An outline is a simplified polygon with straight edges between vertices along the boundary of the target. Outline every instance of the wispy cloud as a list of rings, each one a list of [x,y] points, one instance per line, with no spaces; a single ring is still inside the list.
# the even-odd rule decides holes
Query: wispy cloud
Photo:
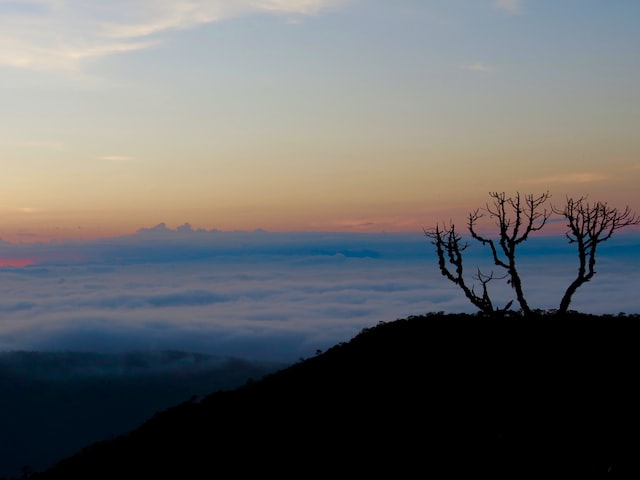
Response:
[[[478,62],[474,62],[476,63],[464,64],[459,67],[461,68],[470,71],[488,73],[494,72],[495,70],[494,68],[484,63]]]
[[[28,214],[33,213],[37,213],[39,210],[35,208],[31,207],[20,207],[16,210],[22,213],[26,213]]]
[[[5,66],[38,70],[78,70],[83,61],[109,55],[149,48],[165,40],[164,34],[170,31],[189,29],[203,25],[251,13],[260,12],[290,16],[304,16],[316,14],[323,10],[341,5],[349,0],[111,0],[107,2],[100,0],[24,0],[20,2],[10,2],[2,0],[0,4],[0,66]]]
[[[119,155],[106,155],[108,156],[103,156],[99,158],[102,160],[113,162],[126,162],[136,160],[136,158],[131,156]]]
[[[57,151],[61,151],[65,149],[65,145],[62,141],[52,140],[27,140],[5,139],[0,139],[0,146],[5,146],[23,148],[27,148],[44,149]]]
[[[550,176],[531,179],[527,180],[526,183],[533,184],[580,184],[600,182],[608,178],[606,175],[593,172],[574,172],[570,173]]]
[[[523,0],[494,0],[493,5],[494,7],[514,14],[521,13],[523,9]]]

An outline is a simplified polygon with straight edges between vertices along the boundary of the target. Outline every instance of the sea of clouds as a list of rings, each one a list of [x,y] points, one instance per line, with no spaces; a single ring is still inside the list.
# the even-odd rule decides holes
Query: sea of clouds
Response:
[[[135,350],[177,349],[260,360],[292,362],[350,339],[364,328],[383,322],[431,312],[476,312],[461,290],[439,273],[434,248],[421,232],[411,233],[230,232],[193,230],[188,224],[173,230],[162,224],[129,236],[108,239],[30,244],[0,243],[0,258],[30,259],[35,263],[22,268],[0,267],[0,350],[22,350],[116,352]],[[570,308],[589,313],[639,313],[640,305],[637,289],[640,284],[640,234],[620,234],[601,245],[595,278],[576,293]],[[577,272],[577,253],[561,236],[533,238],[521,245],[519,262],[531,308],[556,309],[562,294]],[[465,274],[470,283],[477,267],[501,274],[489,260],[489,252],[474,244],[465,253]],[[498,306],[515,297],[504,282],[493,281],[489,288]]]

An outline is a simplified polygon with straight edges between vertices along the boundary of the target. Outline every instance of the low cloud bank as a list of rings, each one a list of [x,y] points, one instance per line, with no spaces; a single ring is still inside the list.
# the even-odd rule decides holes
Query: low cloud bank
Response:
[[[263,255],[268,256],[337,256],[351,258],[413,258],[428,255],[422,233],[383,233],[377,234],[357,233],[305,232],[268,232],[261,230],[245,232],[193,229],[188,223],[173,230],[162,223],[154,227],[140,229],[136,234],[93,241],[77,241],[19,244],[0,241],[0,260],[27,259],[38,265],[85,264],[90,263],[114,265],[204,260],[213,258]]]
[[[432,245],[420,234],[345,234],[194,231],[187,227],[173,231],[161,226],[127,237],[99,241],[25,245],[1,244],[2,255],[41,256],[41,262],[25,268],[0,268],[0,350],[71,350],[105,352],[119,352],[137,349],[177,349],[262,360],[291,362],[350,339],[362,329],[384,321],[436,311],[472,313],[476,311],[458,288],[439,274]],[[638,235],[620,236],[603,245],[595,278],[576,293],[571,308],[590,313],[640,313],[637,286],[640,282],[640,244]],[[528,300],[533,308],[555,309],[577,268],[575,251],[561,239],[541,238],[523,244],[520,264]],[[485,272],[497,268],[488,262],[487,252],[474,245],[464,263],[469,276],[478,264]],[[491,284],[492,298],[502,305],[514,296],[507,285]]]

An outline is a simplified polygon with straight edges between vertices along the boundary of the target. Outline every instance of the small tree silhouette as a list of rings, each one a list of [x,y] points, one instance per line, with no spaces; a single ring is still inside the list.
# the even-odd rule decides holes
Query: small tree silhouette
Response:
[[[483,291],[481,297],[476,293],[473,287],[468,287],[464,280],[463,273],[462,252],[468,247],[468,243],[461,243],[461,237],[455,230],[455,226],[452,224],[447,228],[441,229],[438,224],[433,230],[425,231],[425,235],[433,240],[431,241],[436,247],[439,260],[439,266],[441,273],[454,283],[460,286],[469,300],[484,313],[489,314],[493,314],[500,311],[504,312],[510,307],[510,303],[502,309],[495,309],[488,294],[487,285],[493,278],[493,274],[489,275],[483,275],[479,268],[474,278],[481,282]],[[447,262],[455,267],[455,274],[451,272],[447,266]]]
[[[568,230],[566,236],[570,243],[575,243],[578,250],[579,266],[577,275],[574,281],[570,284],[561,300],[558,312],[563,313],[567,311],[573,295],[579,287],[590,280],[595,274],[596,254],[597,246],[611,237],[615,231],[628,226],[640,224],[640,218],[627,207],[623,211],[611,207],[600,201],[590,204],[585,197],[581,197],[576,200],[568,197],[564,208],[553,208],[554,213],[562,215],[568,222]]]
[[[518,245],[527,240],[531,232],[539,231],[544,225],[551,214],[544,208],[540,213],[540,208],[550,197],[548,191],[536,197],[528,193],[523,200],[518,192],[514,198],[506,197],[505,193],[493,192],[489,194],[493,199],[493,206],[487,205],[483,210],[494,220],[499,229],[498,250],[494,240],[480,235],[476,231],[475,226],[477,222],[483,215],[479,209],[469,215],[468,227],[472,237],[486,245],[490,246],[494,262],[498,266],[506,269],[509,282],[515,291],[519,304],[524,314],[530,314],[531,310],[524,296],[521,279],[516,267],[516,249]]]
[[[463,252],[469,246],[457,232],[452,221],[448,226],[437,224],[435,228],[424,230],[424,234],[435,245],[440,272],[463,290],[468,299],[485,314],[502,315],[509,312],[513,301],[508,302],[503,308],[495,308],[488,292],[488,285],[491,280],[505,278],[514,290],[522,313],[530,316],[533,312],[525,297],[521,279],[516,264],[516,251],[518,246],[529,238],[530,234],[542,229],[553,213],[560,215],[568,221],[568,231],[566,235],[570,243],[576,243],[578,249],[579,267],[577,276],[564,293],[557,313],[566,313],[573,295],[579,287],[590,280],[595,274],[596,250],[598,244],[609,239],[617,229],[640,224],[640,218],[627,207],[623,210],[615,209],[600,201],[590,205],[583,196],[575,200],[568,197],[564,207],[547,210],[544,206],[551,196],[547,191],[537,196],[530,194],[523,196],[518,193],[513,197],[507,197],[505,193],[490,192],[493,202],[469,214],[467,226],[472,238],[490,247],[493,263],[506,271],[505,275],[498,277],[492,272],[487,274],[478,269],[473,279],[481,283],[482,293],[478,294],[473,287],[466,284],[463,275]],[[493,220],[498,229],[497,240],[478,232],[478,221],[486,216]]]

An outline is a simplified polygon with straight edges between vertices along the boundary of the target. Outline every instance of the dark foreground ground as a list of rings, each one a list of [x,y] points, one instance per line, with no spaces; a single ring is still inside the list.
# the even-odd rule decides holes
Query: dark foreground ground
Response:
[[[288,478],[362,478],[373,474],[387,478],[450,477],[466,474],[521,478],[578,478],[596,473],[623,478],[640,478],[640,449],[638,374],[638,316],[602,316],[570,315],[560,318],[549,316],[530,320],[518,318],[496,320],[469,315],[434,314],[382,323],[323,353],[233,390],[218,391],[197,402],[185,403],[159,414],[129,435],[89,447],[33,479],[164,478],[244,478],[258,474]]]
[[[138,427],[156,412],[165,410],[196,395],[201,397],[221,388],[231,389],[243,384],[250,378],[259,378],[284,366],[178,351],[142,351],[119,354],[99,354],[95,353],[14,351],[0,353],[0,477],[19,478],[26,472],[45,469],[91,443],[114,437]]]

